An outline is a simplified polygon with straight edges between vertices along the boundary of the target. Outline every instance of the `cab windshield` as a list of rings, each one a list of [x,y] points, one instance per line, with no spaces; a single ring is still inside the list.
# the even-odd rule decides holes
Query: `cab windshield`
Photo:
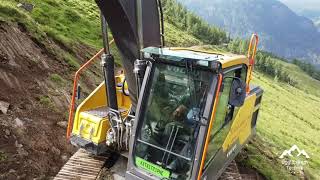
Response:
[[[139,125],[136,144],[134,152],[136,166],[143,169],[152,174],[164,179],[186,179],[190,176],[197,138],[200,126],[200,117],[206,102],[207,92],[209,88],[209,84],[212,74],[207,71],[187,68],[164,64],[156,64],[147,106],[145,110],[145,115],[143,120]]]

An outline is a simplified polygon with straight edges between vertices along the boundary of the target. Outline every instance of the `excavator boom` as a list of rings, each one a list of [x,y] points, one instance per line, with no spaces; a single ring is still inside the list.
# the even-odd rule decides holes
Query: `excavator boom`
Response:
[[[135,109],[137,102],[137,88],[135,76],[133,72],[135,60],[140,58],[140,49],[151,46],[159,47],[162,45],[161,38],[160,21],[158,0],[139,0],[135,1],[131,0],[95,0],[99,7],[108,24],[108,26],[112,33],[116,45],[122,57],[121,58],[127,81],[129,87],[129,91],[133,109]]]

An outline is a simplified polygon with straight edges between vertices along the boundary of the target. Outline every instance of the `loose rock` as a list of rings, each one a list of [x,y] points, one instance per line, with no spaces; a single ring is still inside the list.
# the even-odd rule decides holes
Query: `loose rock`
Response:
[[[51,149],[54,154],[58,156],[62,153],[61,152],[58,148],[54,147],[51,148],[53,149]]]
[[[69,158],[68,157],[67,155],[62,155],[61,158],[63,162],[67,162]]]
[[[68,123],[65,121],[61,121],[57,123],[58,126],[63,128],[67,128]]]
[[[7,114],[10,104],[9,103],[4,101],[0,101],[0,110],[3,114]]]
[[[15,146],[18,148],[22,148],[23,146],[21,143],[20,145],[16,139],[15,144]]]
[[[27,11],[31,12],[33,10],[34,6],[33,4],[27,3],[21,3],[17,4],[17,7],[25,9]]]
[[[25,179],[26,179],[27,174],[26,176],[26,174],[23,174],[17,177],[18,180],[22,179],[20,180]]]
[[[40,175],[39,177],[32,179],[35,180],[41,180],[45,179],[45,175]]]
[[[24,120],[28,123],[34,122],[33,121],[33,120],[29,118],[24,118]]]
[[[17,151],[20,156],[28,156],[28,153],[24,148],[20,147],[22,148],[18,148]]]
[[[16,127],[23,127],[24,125],[23,121],[18,118],[17,119],[16,117],[15,122]]]
[[[10,130],[6,129],[5,132],[6,135],[9,136],[10,136]]]

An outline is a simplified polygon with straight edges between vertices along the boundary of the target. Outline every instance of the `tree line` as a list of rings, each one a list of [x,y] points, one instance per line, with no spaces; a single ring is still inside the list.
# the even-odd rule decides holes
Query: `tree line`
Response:
[[[284,68],[283,64],[280,63],[281,60],[275,57],[269,53],[264,53],[266,52],[259,51],[256,56],[255,67],[257,70],[267,74],[273,77],[274,77],[275,80],[279,80],[283,82],[285,82],[293,86],[296,86],[298,82],[298,80],[288,72],[286,68]]]
[[[175,0],[162,0],[165,20],[168,21],[175,26],[180,29],[185,30],[190,34],[191,34],[203,42],[207,44],[218,45],[224,43],[228,43],[229,39],[225,31],[219,28],[210,25],[198,16],[193,13],[189,11],[180,3]]]
[[[295,59],[291,62],[294,64],[298,66],[299,67],[309,75],[315,79],[320,80],[320,70],[318,70],[311,64],[307,62],[300,61],[300,60]]]
[[[271,76],[276,80],[280,80],[281,81],[289,84],[293,86],[297,85],[298,82],[295,77],[293,77],[279,61],[283,61],[288,62],[284,59],[278,57],[271,53],[262,51],[258,51],[256,55],[255,62],[255,70]],[[233,53],[242,54],[246,54],[248,50],[249,44],[249,40],[243,40],[239,38],[235,38],[228,44],[227,49]]]
[[[194,36],[206,44],[215,45],[227,44],[226,48],[233,53],[242,54],[246,54],[248,50],[249,40],[244,40],[240,38],[231,39],[224,30],[210,25],[198,16],[193,13],[189,11],[180,3],[175,0],[162,0],[165,20],[169,22],[178,28],[186,31],[190,34]],[[261,72],[271,76],[275,79],[289,84],[295,86],[298,82],[296,78],[286,69],[280,61],[282,61],[295,64],[312,77],[320,81],[320,71],[315,68],[312,64],[301,61],[294,59],[292,62],[268,52],[262,51],[258,51],[256,57],[256,62],[255,69]]]

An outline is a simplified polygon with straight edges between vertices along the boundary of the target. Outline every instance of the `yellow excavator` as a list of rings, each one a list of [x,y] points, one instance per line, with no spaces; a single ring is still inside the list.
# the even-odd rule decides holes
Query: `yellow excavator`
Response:
[[[114,152],[126,156],[127,162],[124,178],[130,180],[155,180],[159,179],[182,180],[187,179],[198,180],[217,179],[254,134],[263,91],[261,88],[250,84],[258,41],[258,36],[254,34],[251,39],[247,56],[224,53],[202,51],[186,48],[175,48],[165,47],[163,19],[161,4],[161,0],[138,0],[134,1],[116,0],[95,0],[101,11],[102,32],[104,44],[104,48],[97,56],[101,54],[104,80],[84,101],[75,108],[74,102],[79,90],[77,90],[77,75],[74,84],[74,95],[71,103],[67,137],[72,144],[96,155],[102,155],[108,152]],[[109,49],[109,42],[107,29],[111,31],[116,45],[120,53],[125,74],[114,75],[114,59]]]

